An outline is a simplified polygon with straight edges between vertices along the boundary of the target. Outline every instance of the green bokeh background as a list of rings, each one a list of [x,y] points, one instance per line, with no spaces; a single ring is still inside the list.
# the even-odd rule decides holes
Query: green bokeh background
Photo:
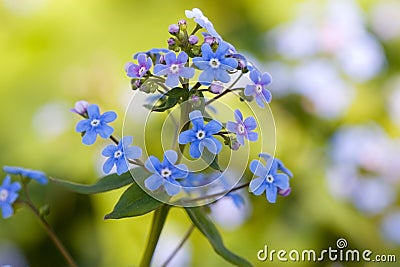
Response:
[[[13,5],[19,10],[15,11],[0,1],[0,108],[1,112],[0,165],[18,165],[43,170],[52,176],[79,182],[94,182],[98,176],[95,165],[106,142],[101,141],[90,147],[82,146],[80,136],[73,130],[78,118],[68,111],[77,100],[84,99],[100,105],[102,110],[113,110],[122,116],[131,92],[129,80],[125,75],[124,66],[136,52],[164,46],[168,37],[167,26],[184,17],[184,10],[199,7],[213,22],[219,33],[239,50],[247,50],[262,59],[266,57],[258,52],[265,32],[275,25],[291,18],[294,6],[303,1],[256,0],[234,1],[164,1],[146,0],[87,1],[67,0],[51,1],[15,0]],[[382,239],[377,226],[380,218],[365,216],[349,204],[335,200],[327,191],[324,177],[328,137],[332,134],[337,126],[343,123],[356,123],[374,119],[383,124],[392,136],[399,136],[399,130],[391,126],[387,119],[383,119],[384,103],[377,96],[382,80],[367,83],[346,117],[339,121],[332,122],[320,120],[301,112],[298,118],[291,101],[276,101],[271,104],[277,127],[277,154],[295,174],[292,184],[293,193],[273,206],[260,197],[249,196],[254,208],[251,215],[242,226],[232,231],[221,229],[226,245],[258,266],[334,266],[333,263],[260,263],[255,254],[266,245],[275,249],[323,249],[334,245],[338,237],[346,238],[351,248],[370,249],[376,254],[396,254],[400,261],[399,248]],[[112,209],[122,190],[93,196],[82,196],[66,192],[53,186],[43,187],[32,184],[33,198],[38,203],[51,203],[51,213],[48,219],[81,266],[137,266],[144,248],[150,224],[151,216],[113,221],[103,221],[103,216]],[[64,261],[52,245],[42,228],[28,210],[20,209],[14,217],[0,221],[0,242],[13,242],[20,247],[32,267],[65,266]],[[192,266],[230,266],[214,253],[205,239],[196,230],[191,238]],[[58,134],[47,134],[40,131],[42,117],[37,118],[37,112],[50,104],[66,108],[62,111],[67,127]],[[190,222],[182,209],[173,209],[168,218],[166,229],[175,229],[176,233],[183,235]],[[393,72],[400,62],[396,47],[386,46],[386,52],[391,63],[388,73]],[[350,263],[344,266],[397,266],[396,264]],[[113,124],[118,134],[122,126],[122,119]],[[366,8],[375,1],[360,1]],[[35,8],[34,3],[43,3]]]

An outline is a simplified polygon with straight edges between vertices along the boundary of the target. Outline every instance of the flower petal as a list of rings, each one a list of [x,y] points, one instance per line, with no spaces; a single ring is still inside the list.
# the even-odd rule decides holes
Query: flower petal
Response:
[[[169,67],[165,65],[161,64],[156,64],[153,71],[156,76],[160,76],[168,74],[168,71]]]
[[[164,182],[163,178],[162,178],[157,174],[153,174],[144,181],[145,187],[150,190],[153,191],[158,189]]]
[[[105,147],[102,152],[102,155],[106,157],[114,157],[114,154],[117,149],[117,146],[115,145],[109,145]]]
[[[205,60],[201,57],[195,57],[197,58],[193,58],[193,60],[192,60],[194,64],[198,69],[202,70],[209,69],[211,67],[209,63],[210,62]]]
[[[234,112],[234,117],[237,122],[243,122],[243,116],[240,110],[238,109],[237,108]]]
[[[244,95],[247,96],[251,96],[255,94],[256,92],[256,90],[255,85],[246,85],[244,92]]]
[[[177,61],[176,55],[175,52],[171,51],[166,54],[165,54],[164,58],[165,56],[165,61],[168,66],[169,66],[176,63]]]
[[[265,72],[266,73],[262,74],[260,81],[260,85],[261,84],[265,86],[271,83],[272,79],[271,75],[269,73]]]
[[[256,160],[252,160],[252,162],[250,164],[250,171],[257,176],[262,177],[266,177],[264,176],[268,175],[268,171],[260,161]]]
[[[76,132],[84,132],[91,128],[90,121],[89,119],[86,119],[79,121],[76,126]]]
[[[115,161],[113,157],[109,157],[111,158],[108,158],[105,162],[103,166],[103,169],[104,173],[108,174],[111,170],[113,167],[115,163]]]
[[[258,195],[262,194],[265,189],[265,185],[264,187],[263,184],[265,179],[263,177],[259,177],[252,180],[251,181],[249,185],[249,190],[256,195]]]
[[[262,93],[266,102],[269,103],[271,101],[272,97],[271,92],[269,90],[265,89],[264,90],[263,88]]]
[[[95,143],[97,136],[96,132],[94,130],[90,129],[91,130],[87,130],[84,135],[82,139],[82,143],[86,145],[93,145],[91,144]]]
[[[215,69],[214,72],[214,79],[218,81],[220,81],[224,83],[228,83],[229,82],[231,78],[230,76],[224,69],[220,68],[219,69]]]
[[[254,117],[250,116],[251,117],[247,117],[244,121],[244,124],[247,130],[250,131],[248,130],[253,130],[257,127],[257,123]]]
[[[258,133],[254,132],[248,132],[246,137],[247,137],[248,140],[253,142],[257,140],[258,138]]]
[[[179,76],[190,79],[191,78],[194,76],[195,72],[196,71],[192,68],[186,67],[182,67],[179,73]]]
[[[244,140],[244,136],[237,133],[236,137],[237,139],[237,140],[241,146],[244,146],[245,145]]]
[[[229,120],[226,124],[226,128],[229,132],[236,133],[237,133],[237,123],[230,121]]]
[[[181,189],[179,185],[172,183],[168,180],[164,183],[164,187],[168,195],[173,196],[179,193]]]
[[[206,131],[208,135],[209,133],[212,134],[217,133],[222,129],[222,125],[219,121],[215,120],[211,120],[204,128],[204,131]]]
[[[94,104],[92,104],[88,106],[87,110],[89,118],[98,118],[100,115],[100,113],[98,105]]]
[[[184,178],[186,178],[188,175],[188,169],[186,165],[184,164],[179,164],[175,166],[172,171],[172,174],[175,179]]]
[[[165,82],[166,85],[170,87],[175,87],[179,85],[179,78],[178,74],[173,74],[169,73]]]
[[[2,217],[5,219],[11,217],[13,214],[13,210],[11,205],[7,203],[3,203],[1,206],[2,212]]]
[[[266,191],[266,196],[267,200],[271,203],[276,203],[277,193],[277,187],[272,184],[267,184]]]
[[[109,138],[112,134],[114,130],[112,127],[105,124],[104,123],[101,127],[97,127],[97,129],[96,130],[101,137],[107,139],[105,138]]]
[[[162,167],[161,163],[158,158],[157,158],[154,156],[149,156],[145,163],[145,168],[151,172],[153,173],[157,173],[161,171]]]
[[[177,63],[186,63],[188,59],[188,55],[183,51],[181,51],[178,55],[177,59]]]
[[[273,184],[279,188],[283,190],[288,189],[289,187],[289,177],[285,174],[283,174],[279,173],[274,176],[274,180]]]
[[[214,69],[210,68],[208,68],[201,73],[199,77],[199,82],[203,85],[210,85],[211,83],[214,79]]]
[[[129,168],[128,167],[127,160],[126,162],[125,158],[122,157],[118,159],[115,163],[116,163],[117,173],[119,175],[120,175],[128,171]]]
[[[124,155],[126,159],[136,159],[140,158],[142,154],[142,150],[141,148],[136,146],[131,146],[133,147],[128,147],[124,149]]]
[[[183,132],[178,136],[178,143],[181,144],[186,144],[191,142],[195,140],[196,140],[195,133],[191,130],[187,130]]]
[[[172,150],[168,150],[164,152],[163,162],[162,165],[164,165],[168,163],[171,165],[175,164],[177,160],[178,156],[176,151]]]
[[[258,95],[254,98],[256,99],[256,103],[257,103],[259,107],[263,108],[265,107],[264,104],[264,97],[262,95]]]
[[[199,146],[200,142],[199,141],[195,141],[191,143],[190,148],[190,153],[191,157],[196,158],[200,158],[201,154],[200,148]]]
[[[260,81],[260,77],[261,75],[259,71],[255,69],[253,69],[250,73],[249,75],[251,80],[256,84],[258,84]]]

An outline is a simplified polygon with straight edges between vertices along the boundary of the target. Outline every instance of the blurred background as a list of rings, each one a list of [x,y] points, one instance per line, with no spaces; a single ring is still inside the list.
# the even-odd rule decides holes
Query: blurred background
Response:
[[[69,111],[77,100],[84,99],[101,107],[102,111],[115,110],[121,117],[113,125],[120,136],[122,117],[132,92],[123,68],[134,53],[156,47],[166,47],[168,25],[184,18],[184,10],[199,7],[212,22],[223,38],[249,57],[260,70],[270,72],[273,78],[271,108],[275,117],[277,132],[277,155],[294,174],[291,195],[272,206],[263,198],[243,193],[245,204],[239,208],[227,199],[214,204],[211,215],[221,230],[227,247],[259,266],[398,266],[398,263],[316,262],[259,262],[256,253],[266,245],[271,249],[312,249],[319,250],[335,247],[337,238],[346,238],[349,249],[371,250],[375,254],[395,254],[400,262],[400,52],[400,0],[356,0],[286,1],[270,0],[192,1],[118,0],[114,1],[40,0],[0,0],[0,108],[1,112],[0,165],[16,165],[43,170],[51,176],[78,182],[92,183],[101,176],[103,140],[90,147],[82,145],[79,134],[75,133],[75,125],[79,118]],[[50,203],[49,221],[81,266],[137,266],[144,248],[152,216],[110,221],[102,219],[113,208],[122,190],[91,196],[77,195],[52,186],[43,187],[32,183],[30,187],[34,201],[40,205]],[[30,211],[21,208],[11,219],[0,219],[0,263],[15,266],[65,266],[64,261]],[[206,239],[196,231],[170,266],[230,266],[213,252]],[[171,248],[178,244],[190,224],[184,212],[179,209],[172,209],[156,253],[155,266],[168,256]]]

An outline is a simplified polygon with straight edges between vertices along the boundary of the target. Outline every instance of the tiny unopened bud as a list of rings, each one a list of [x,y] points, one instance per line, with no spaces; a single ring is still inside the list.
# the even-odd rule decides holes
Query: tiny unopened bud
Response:
[[[170,26],[169,24],[168,31],[169,33],[173,35],[176,35],[179,31],[180,28],[179,27],[177,24],[171,24]]]
[[[88,102],[84,100],[81,100],[76,102],[74,107],[71,111],[79,115],[83,116],[87,116],[87,109],[89,105],[89,103]]]
[[[214,37],[209,35],[204,37],[204,42],[207,43],[211,46],[215,45],[213,44],[218,44],[218,40]]]
[[[222,93],[222,92],[224,88],[223,83],[219,81],[215,81],[211,83],[210,88],[210,89],[213,93],[218,94]]]
[[[39,213],[41,217],[44,217],[50,214],[50,206],[47,204],[39,208]]]
[[[237,150],[240,148],[240,143],[235,139],[233,139],[230,144],[230,147],[231,149],[236,151]]]
[[[159,63],[161,64],[165,64],[166,63],[165,58],[164,54],[163,56],[162,54],[159,59]]]
[[[171,46],[175,45],[176,44],[176,40],[173,38],[169,38],[167,41],[168,45]]]
[[[284,190],[280,189],[278,190],[278,194],[284,197],[288,196],[291,192],[291,188],[290,187]]]
[[[191,49],[192,54],[195,56],[199,56],[201,51],[201,49],[198,45],[194,45]]]
[[[182,19],[178,21],[179,28],[183,31],[186,30],[187,26],[187,24],[186,20]]]
[[[191,45],[194,45],[198,43],[199,39],[196,35],[193,35],[189,36],[188,40]]]
[[[131,83],[132,90],[136,90],[142,85],[142,81],[139,79],[133,79],[132,78]]]

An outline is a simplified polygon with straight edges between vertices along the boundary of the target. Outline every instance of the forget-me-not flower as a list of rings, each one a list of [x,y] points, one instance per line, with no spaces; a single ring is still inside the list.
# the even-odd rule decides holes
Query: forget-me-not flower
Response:
[[[270,75],[267,73],[261,74],[258,70],[254,69],[250,72],[250,78],[253,82],[255,84],[246,85],[244,92],[245,96],[254,96],[257,104],[262,108],[264,108],[264,102],[268,103],[271,101],[272,97],[270,91],[265,87],[270,84],[272,80]]]
[[[216,154],[220,152],[222,148],[222,144],[214,137],[211,135],[218,133],[222,128],[221,123],[215,120],[211,120],[206,126],[204,123],[203,117],[199,109],[194,111],[190,112],[189,117],[193,125],[192,128],[181,133],[178,138],[178,142],[181,144],[185,144],[190,143],[190,155],[194,158],[199,158],[203,151],[205,146],[211,153]]]
[[[86,145],[92,145],[96,140],[98,134],[103,138],[109,138],[114,130],[114,129],[106,124],[115,120],[117,116],[115,112],[111,111],[106,112],[100,115],[99,107],[95,104],[91,104],[87,109],[88,115],[88,119],[81,120],[76,126],[76,131],[84,133],[82,140],[82,143]]]
[[[144,181],[146,188],[153,191],[158,189],[163,185],[168,195],[173,196],[179,193],[181,189],[181,186],[177,180],[182,179],[188,176],[188,170],[186,165],[182,164],[175,165],[178,157],[176,152],[172,150],[169,150],[164,153],[163,161],[161,162],[155,156],[151,156],[146,160],[145,165],[146,169],[153,174]]]
[[[223,41],[221,41],[215,53],[213,51],[211,47],[208,43],[204,43],[201,48],[202,56],[193,58],[193,62],[198,69],[203,70],[199,77],[199,82],[204,85],[210,85],[214,79],[225,83],[229,82],[231,78],[227,71],[231,71],[235,69],[238,65],[238,61],[233,58],[227,58],[226,55],[230,48],[229,44]]]
[[[18,197],[18,193],[17,193],[21,188],[21,184],[17,182],[11,183],[11,177],[7,175],[3,181],[2,185],[0,187],[0,207],[2,211],[2,215],[3,219],[11,217],[14,212],[12,206],[12,205],[16,200]]]
[[[194,18],[194,21],[198,24],[203,28],[207,30],[209,34],[216,38],[221,39],[221,37],[216,31],[211,21],[205,16],[203,14],[201,10],[197,8],[193,8],[192,10],[185,10],[185,13],[186,17],[191,19]]]
[[[143,53],[141,53],[137,56],[138,64],[135,64],[131,62],[127,63],[125,67],[125,70],[128,76],[132,78],[142,78],[148,71],[151,67],[152,65],[152,61],[150,57]]]
[[[188,79],[193,77],[195,72],[193,68],[185,67],[188,59],[188,55],[183,51],[178,54],[178,56],[172,51],[167,53],[164,57],[166,64],[159,64],[155,65],[154,70],[154,74],[159,76],[163,75],[167,75],[167,78],[165,84],[170,87],[175,87],[179,85],[179,77],[189,78]]]
[[[277,198],[278,190],[285,190],[289,188],[289,177],[287,173],[278,173],[278,170],[284,170],[291,174],[291,172],[283,166],[283,164],[278,160],[272,157],[268,157],[267,163],[265,167],[259,160],[253,160],[250,164],[250,169],[257,177],[250,182],[249,188],[252,193],[256,195],[261,195],[265,190],[267,200],[271,203],[275,203]]]
[[[3,169],[3,171],[9,174],[16,175],[20,175],[24,177],[29,178],[36,181],[41,184],[46,184],[48,183],[48,179],[46,174],[42,172],[37,170],[33,170],[20,167],[4,166]]]
[[[252,116],[248,117],[244,120],[243,121],[243,116],[240,110],[236,109],[234,113],[234,115],[236,122],[228,121],[226,125],[226,127],[229,132],[236,133],[236,136],[237,140],[241,146],[244,146],[244,138],[248,139],[250,141],[256,141],[258,138],[258,133],[254,132],[252,132],[257,126],[256,120]]]
[[[128,166],[127,159],[137,159],[141,156],[142,152],[141,148],[136,146],[130,146],[133,140],[133,136],[125,136],[119,141],[118,145],[109,145],[102,150],[102,155],[108,158],[103,166],[103,170],[105,173],[109,173],[115,164],[117,170],[117,174],[120,175],[128,171]]]

